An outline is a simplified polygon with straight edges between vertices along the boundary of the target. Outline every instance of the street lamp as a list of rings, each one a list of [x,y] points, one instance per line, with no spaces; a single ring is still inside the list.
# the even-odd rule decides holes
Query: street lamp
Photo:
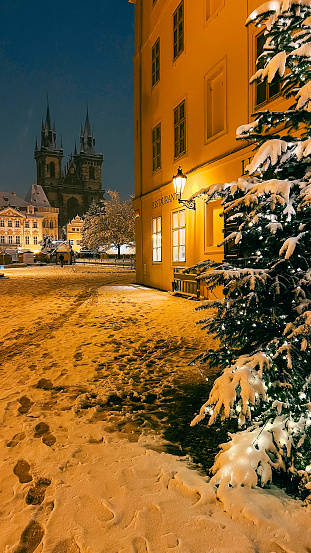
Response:
[[[184,174],[183,174],[181,166],[179,166],[178,170],[176,175],[173,176],[173,181],[174,189],[175,193],[179,196],[178,199],[178,203],[179,203],[190,209],[196,210],[195,204],[195,200],[183,200],[182,201],[181,196],[184,190],[187,178],[188,177]]]

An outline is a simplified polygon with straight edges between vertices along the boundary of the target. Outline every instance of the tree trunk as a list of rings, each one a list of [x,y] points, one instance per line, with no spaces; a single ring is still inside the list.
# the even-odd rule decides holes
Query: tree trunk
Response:
[[[118,259],[120,259],[121,255],[120,253],[121,245],[119,245],[117,246],[118,252]]]

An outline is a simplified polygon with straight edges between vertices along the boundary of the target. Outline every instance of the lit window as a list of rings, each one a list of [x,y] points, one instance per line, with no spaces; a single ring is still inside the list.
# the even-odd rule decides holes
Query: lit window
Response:
[[[12,236],[8,236],[8,242],[9,244],[13,244],[13,237]]]
[[[15,227],[18,228],[20,227],[20,222],[21,221],[17,220],[15,222]]]
[[[153,159],[153,171],[156,171],[161,168],[161,124],[159,124],[153,129],[152,134]]]
[[[276,95],[280,92],[280,77],[278,72],[271,83],[257,81],[256,86],[256,100],[255,98],[256,106],[270,99]],[[264,50],[264,45],[266,41],[266,37],[264,33],[260,33],[256,38],[256,58],[257,60]],[[255,68],[259,69],[263,68],[264,61],[259,60],[259,62]]]
[[[174,110],[174,156],[175,158],[182,154],[186,152],[186,126],[185,105],[185,101],[182,101]]]
[[[0,227],[4,227],[5,225],[5,223],[3,219],[1,219],[0,222]]]
[[[20,244],[20,236],[16,236],[16,244]]]
[[[13,220],[8,220],[8,227],[12,227],[13,226],[12,221]]]
[[[25,244],[28,245],[29,245],[30,242],[29,237],[30,236],[26,236],[25,239]]]
[[[152,86],[154,86],[160,79],[160,38],[158,38],[152,48]]]
[[[161,217],[157,217],[152,219],[152,242],[153,260],[154,262],[158,262],[162,261],[162,230]]]
[[[181,210],[179,211],[173,212],[172,223],[172,232],[173,254],[173,262],[182,261],[186,261],[185,252],[185,210]]]
[[[33,228],[37,228],[37,221],[33,221]]]
[[[27,219],[25,222],[25,228],[29,228],[29,222]]]
[[[37,245],[38,243],[38,237],[36,236],[34,236],[33,241],[34,245]]]
[[[181,54],[184,49],[184,11],[183,0],[179,5],[175,11],[173,15],[173,32],[174,60]]]

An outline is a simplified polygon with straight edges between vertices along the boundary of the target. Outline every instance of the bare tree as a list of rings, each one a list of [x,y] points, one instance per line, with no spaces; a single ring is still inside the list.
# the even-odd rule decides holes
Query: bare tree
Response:
[[[126,244],[131,244],[135,241],[134,222],[134,212],[131,199],[122,203],[118,192],[110,190],[106,191],[110,195],[110,200],[105,200],[102,207],[93,203],[90,208],[85,217],[83,228],[83,245],[91,249],[100,247],[106,249],[112,246],[116,247],[118,251],[118,258],[120,254],[121,245]]]

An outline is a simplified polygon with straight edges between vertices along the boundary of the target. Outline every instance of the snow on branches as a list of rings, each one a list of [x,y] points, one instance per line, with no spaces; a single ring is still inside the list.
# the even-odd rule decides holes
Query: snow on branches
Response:
[[[213,306],[215,314],[199,321],[203,329],[217,338],[217,346],[198,355],[192,363],[205,363],[218,374],[207,399],[191,424],[207,419],[209,425],[225,418],[236,419],[243,431],[230,435],[230,443],[223,445],[213,467],[213,481],[220,485],[263,485],[272,480],[273,469],[281,469],[301,479],[302,487],[311,488],[311,115],[311,68],[311,0],[273,0],[263,4],[250,15],[247,23],[266,24],[266,41],[258,63],[258,70],[252,80],[271,82],[278,73],[281,83],[281,95],[293,99],[293,104],[285,111],[257,111],[253,122],[237,127],[237,138],[255,141],[257,151],[245,170],[250,174],[230,183],[211,185],[199,193],[207,202],[222,197],[225,226],[225,235],[222,244],[228,245],[226,259],[221,264],[206,259],[195,267],[199,278],[205,281],[208,292],[223,289],[224,301],[203,303],[201,310]]]
[[[254,405],[256,398],[261,397],[265,400],[266,394],[266,389],[261,377],[265,366],[270,366],[271,361],[263,352],[259,352],[251,356],[240,356],[233,365],[224,370],[222,375],[216,379],[208,400],[200,409],[200,413],[192,420],[191,427],[204,419],[207,414],[210,416],[209,425],[213,423],[217,416],[220,414],[222,419],[229,417],[230,412],[237,400],[237,389],[239,389],[238,395],[241,400],[236,408],[240,411],[239,420],[242,425],[245,421],[245,418],[251,419],[250,405]]]

